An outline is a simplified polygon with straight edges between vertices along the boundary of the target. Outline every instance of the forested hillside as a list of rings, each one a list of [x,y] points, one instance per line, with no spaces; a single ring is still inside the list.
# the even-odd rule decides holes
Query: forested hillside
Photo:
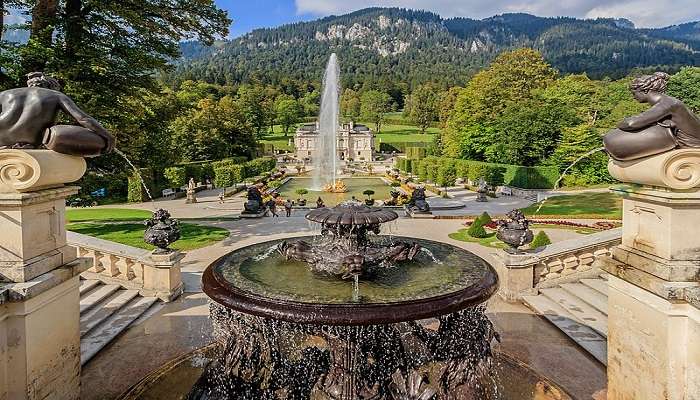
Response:
[[[616,19],[581,20],[571,18],[545,18],[524,14],[507,14],[480,20],[465,18],[444,19],[430,12],[395,9],[371,8],[340,16],[333,16],[309,22],[291,24],[272,29],[258,29],[242,37],[206,48],[194,43],[183,44],[183,58],[174,70],[165,76],[166,82],[175,83],[190,79],[203,79],[210,82],[234,84],[253,80],[274,83],[284,79],[317,80],[330,52],[337,52],[341,61],[344,87],[351,87],[385,81],[400,81],[411,87],[429,81],[438,83],[446,87],[465,84],[469,77],[492,61],[502,51],[522,47],[530,47],[540,51],[551,65],[563,73],[585,73],[594,78],[620,78],[635,69],[663,69],[673,72],[683,65],[700,65],[700,24],[694,23],[658,29],[635,29],[631,21]]]

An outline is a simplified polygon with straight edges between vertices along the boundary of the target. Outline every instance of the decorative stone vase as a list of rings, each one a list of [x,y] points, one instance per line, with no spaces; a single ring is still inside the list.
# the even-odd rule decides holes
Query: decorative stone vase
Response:
[[[180,233],[179,221],[170,218],[169,212],[163,209],[158,209],[150,220],[145,221],[145,223],[148,227],[144,234],[144,241],[147,243],[157,247],[153,254],[164,254],[172,252],[173,250],[169,248],[170,244],[180,239],[181,231]]]
[[[507,220],[502,220],[497,222],[498,225],[496,237],[511,247],[505,251],[514,254],[520,253],[519,247],[524,246],[532,242],[534,238],[534,234],[529,228],[529,221],[525,219],[523,213],[519,210],[513,210],[507,214]]]

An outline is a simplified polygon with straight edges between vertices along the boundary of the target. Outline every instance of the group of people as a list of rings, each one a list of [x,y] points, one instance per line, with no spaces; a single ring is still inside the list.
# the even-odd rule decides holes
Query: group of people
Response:
[[[279,214],[277,212],[277,203],[275,199],[274,197],[267,201],[266,206],[270,211],[273,217],[279,217]],[[292,209],[295,203],[289,199],[286,199],[283,205],[285,211],[286,217],[291,217]],[[321,197],[319,197],[316,202],[316,208],[322,208],[326,206]]]

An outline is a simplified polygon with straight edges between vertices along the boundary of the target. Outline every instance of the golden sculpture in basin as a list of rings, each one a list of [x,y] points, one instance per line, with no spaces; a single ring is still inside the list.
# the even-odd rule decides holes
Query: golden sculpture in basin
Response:
[[[344,193],[349,191],[347,190],[349,190],[344,182],[340,180],[336,180],[335,182],[328,184],[323,187],[323,191],[325,192],[334,193]]]

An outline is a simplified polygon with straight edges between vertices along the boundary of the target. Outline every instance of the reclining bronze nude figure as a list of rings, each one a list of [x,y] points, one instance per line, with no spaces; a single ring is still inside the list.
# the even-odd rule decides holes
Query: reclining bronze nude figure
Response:
[[[12,89],[0,92],[0,149],[33,149],[46,148],[60,153],[85,157],[92,157],[111,152],[114,146],[114,138],[102,125],[83,111],[67,96],[60,92],[61,87],[56,80],[39,72],[27,74],[28,79],[27,83],[28,87]],[[55,124],[60,111],[73,118],[80,126]]]
[[[617,129],[611,131],[604,136],[603,140],[605,148],[612,158],[621,161],[629,161],[643,158],[663,153],[678,148],[700,148],[700,119],[681,101],[664,93],[668,84],[669,74],[658,72],[652,75],[647,75],[636,79],[631,83],[630,88],[635,99],[640,102],[652,105],[652,107],[639,115],[628,117],[619,124]]]

